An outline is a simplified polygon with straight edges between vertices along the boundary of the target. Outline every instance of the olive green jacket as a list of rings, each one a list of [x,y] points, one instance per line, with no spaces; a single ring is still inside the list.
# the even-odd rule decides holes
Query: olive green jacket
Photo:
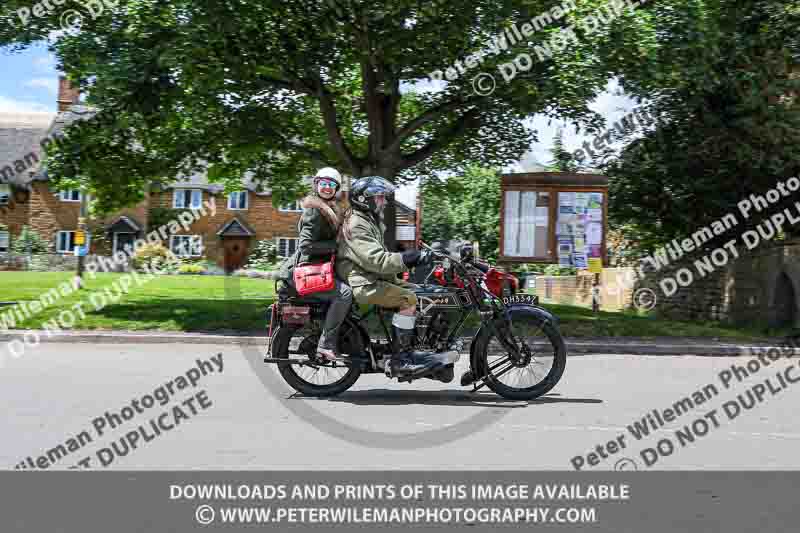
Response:
[[[385,247],[383,238],[385,227],[382,223],[378,223],[371,215],[354,209],[351,215],[344,223],[346,226],[339,244],[336,262],[337,274],[352,287],[357,287],[372,284],[379,280],[396,283],[398,274],[409,270],[403,262],[401,254],[389,252]]]

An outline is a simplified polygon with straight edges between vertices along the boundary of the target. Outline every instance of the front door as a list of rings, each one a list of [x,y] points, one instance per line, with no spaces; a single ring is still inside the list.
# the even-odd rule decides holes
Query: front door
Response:
[[[224,265],[226,272],[232,272],[244,266],[249,250],[250,237],[223,237],[224,247]]]

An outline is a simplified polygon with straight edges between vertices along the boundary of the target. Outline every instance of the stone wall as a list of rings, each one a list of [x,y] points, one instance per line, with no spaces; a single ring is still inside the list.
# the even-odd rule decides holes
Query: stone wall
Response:
[[[703,275],[699,271],[696,261],[710,251],[679,260],[656,272],[651,268],[644,279],[637,282],[636,289],[647,287],[655,292],[657,300],[655,311],[658,315],[674,319],[687,320],[718,321],[739,325],[763,325],[791,327],[800,325],[797,309],[800,305],[800,240],[762,244],[754,250],[715,268],[713,272]]]
[[[0,271],[76,271],[78,258],[77,256],[66,254],[34,254],[30,256],[24,254],[4,253],[0,253]],[[102,257],[106,260],[105,264],[113,264],[111,256],[86,255],[84,264],[88,265],[98,260]],[[128,265],[114,265],[113,271],[124,272],[130,270]],[[97,272],[104,272],[103,268],[99,268]]]

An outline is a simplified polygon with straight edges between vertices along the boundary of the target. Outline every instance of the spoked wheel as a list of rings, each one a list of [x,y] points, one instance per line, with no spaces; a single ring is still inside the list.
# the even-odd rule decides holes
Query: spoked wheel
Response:
[[[532,313],[514,312],[510,326],[505,335],[507,342],[502,342],[493,334],[487,331],[477,339],[476,354],[478,367],[478,377],[486,376],[485,381],[488,387],[501,396],[516,400],[530,400],[541,396],[550,391],[558,382],[563,374],[566,363],[566,349],[562,336],[556,327]],[[515,345],[520,357],[516,361],[509,355]]]
[[[361,367],[357,365],[349,366],[340,362],[328,362],[316,356],[316,349],[320,334],[304,328],[296,328],[281,326],[274,333],[272,343],[272,357],[289,359],[312,360],[308,365],[278,363],[278,369],[282,377],[291,387],[305,395],[321,397],[332,396],[342,393],[351,387],[361,374]],[[350,342],[344,341],[352,330],[347,328],[345,323],[342,328],[340,336],[340,352],[345,353],[359,353]]]

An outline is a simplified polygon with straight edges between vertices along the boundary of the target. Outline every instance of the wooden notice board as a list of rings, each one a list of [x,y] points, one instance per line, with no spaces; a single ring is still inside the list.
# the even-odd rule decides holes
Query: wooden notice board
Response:
[[[607,228],[608,180],[604,175],[592,174],[546,172],[506,174],[501,176],[500,239],[500,254],[499,261],[509,263],[553,263],[585,269],[597,266],[598,261],[607,266],[607,252],[606,248]]]

